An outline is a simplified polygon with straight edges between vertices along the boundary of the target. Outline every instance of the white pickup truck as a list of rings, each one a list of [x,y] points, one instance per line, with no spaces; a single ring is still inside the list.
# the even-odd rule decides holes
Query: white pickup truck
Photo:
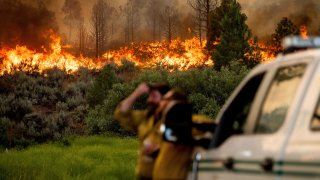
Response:
[[[217,117],[217,126],[209,150],[197,152],[193,160],[193,167],[189,179],[226,179],[235,180],[278,179],[320,179],[320,63],[320,38],[303,39],[298,37],[290,37],[284,40],[285,53],[278,55],[276,59],[269,63],[260,65],[252,70],[235,90],[224,105]]]

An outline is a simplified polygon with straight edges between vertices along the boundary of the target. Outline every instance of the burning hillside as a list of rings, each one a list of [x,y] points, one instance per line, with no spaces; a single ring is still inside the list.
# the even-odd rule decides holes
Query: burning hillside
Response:
[[[173,40],[171,44],[165,42],[155,43],[147,43],[133,44],[129,47],[125,47],[105,53],[104,58],[99,61],[91,58],[80,57],[76,57],[62,50],[61,39],[51,32],[50,36],[52,40],[51,47],[49,50],[43,49],[44,53],[40,53],[29,49],[25,46],[18,45],[13,49],[5,48],[0,50],[0,56],[1,60],[0,63],[1,69],[0,74],[17,70],[30,71],[35,70],[40,72],[50,68],[57,67],[71,73],[77,70],[80,66],[92,69],[94,68],[99,69],[106,63],[115,63],[120,66],[124,59],[135,63],[136,66],[143,68],[153,68],[158,67],[170,70],[174,69],[181,70],[187,70],[192,68],[212,66],[213,62],[204,54],[203,49],[204,47],[200,45],[199,41],[195,38],[183,41],[177,39]]]
[[[65,70],[70,73],[77,71],[81,67],[86,67],[90,69],[97,68],[101,68],[104,64],[91,58],[80,57],[76,57],[62,50],[61,42],[61,38],[49,30],[48,35],[52,40],[50,45],[50,49],[43,48],[43,52],[39,52],[32,50],[27,47],[22,45],[18,45],[14,48],[6,48],[0,49],[0,74],[6,72],[10,73],[17,70],[26,71],[28,72],[33,71],[43,72],[44,70],[56,67],[60,69]]]
[[[159,67],[171,70],[173,69],[180,70],[187,70],[192,68],[213,66],[213,61],[208,58],[204,52],[204,45],[200,45],[198,38],[193,38],[182,41],[178,39],[172,41],[170,44],[166,42],[151,43],[147,43],[133,44],[129,47],[124,47],[119,50],[109,52],[103,55],[109,61],[114,62],[117,64],[121,64],[122,59],[126,59],[135,63],[138,67],[147,68],[152,68]]]
[[[0,50],[0,74],[6,72],[10,73],[17,70],[43,72],[44,70],[56,67],[60,69],[65,70],[70,73],[77,71],[81,67],[85,67],[91,69],[101,69],[105,64],[114,63],[121,66],[123,60],[131,61],[137,66],[141,68],[161,68],[169,70],[188,70],[194,68],[213,66],[214,62],[209,56],[205,54],[204,45],[200,45],[199,40],[195,38],[184,40],[175,39],[170,44],[164,41],[155,43],[134,43],[127,47],[123,47],[117,50],[113,50],[105,53],[102,59],[98,60],[93,58],[81,57],[83,56],[77,57],[63,50],[61,43],[61,38],[51,31],[49,31],[48,35],[52,40],[51,44],[49,49],[43,48],[42,52],[38,52],[22,45],[18,45],[14,48],[4,48]],[[273,49],[263,43],[258,43],[263,60],[264,61],[270,61],[273,57]]]

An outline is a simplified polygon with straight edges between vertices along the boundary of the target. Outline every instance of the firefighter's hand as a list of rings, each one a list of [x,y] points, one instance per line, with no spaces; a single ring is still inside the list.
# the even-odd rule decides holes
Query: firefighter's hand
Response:
[[[149,87],[147,84],[148,83],[141,83],[135,90],[135,92],[134,92],[137,97],[141,96],[141,95],[149,93],[150,88]]]
[[[148,93],[149,93],[149,87],[146,83],[142,83],[134,90],[135,91],[120,103],[120,108],[121,112],[126,113],[130,109],[132,105],[136,100],[138,98],[142,95]]]

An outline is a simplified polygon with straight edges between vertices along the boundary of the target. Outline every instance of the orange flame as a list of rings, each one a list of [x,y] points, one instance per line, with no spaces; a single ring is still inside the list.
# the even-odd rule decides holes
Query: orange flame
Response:
[[[204,40],[201,45],[198,38],[193,38],[185,40],[176,39],[169,43],[165,41],[153,43],[134,43],[127,47],[123,47],[117,50],[110,51],[104,54],[102,59],[99,60],[91,58],[81,57],[76,57],[70,53],[64,52],[65,47],[61,46],[61,38],[51,31],[47,35],[53,40],[49,49],[43,49],[43,53],[38,52],[29,49],[25,46],[18,45],[13,49],[6,48],[0,49],[0,75],[4,74],[5,72],[12,73],[17,70],[28,71],[26,72],[35,71],[42,73],[44,70],[56,67],[71,73],[76,72],[81,67],[85,67],[91,69],[100,69],[107,63],[114,63],[118,65],[121,65],[124,59],[135,63],[135,65],[141,68],[162,68],[170,71],[177,70],[188,70],[194,68],[213,66],[214,62],[206,52],[204,47],[206,43]],[[260,42],[258,45],[262,55],[263,62],[268,61],[274,58],[272,48]],[[68,48],[71,46],[65,46]]]
[[[274,59],[275,57],[274,52],[276,51],[276,47],[272,46],[273,45],[268,45],[262,42],[259,42],[258,44],[258,48],[259,47],[262,58],[262,62],[268,62]]]
[[[123,47],[118,50],[109,52],[103,55],[105,58],[117,64],[121,64],[122,60],[126,59],[133,62],[138,66],[144,68],[151,68],[160,67],[165,68],[171,70],[188,70],[188,69],[206,66],[212,66],[213,62],[204,52],[204,45],[200,45],[199,39],[195,38],[193,38],[182,41],[178,39],[173,40],[170,44],[164,41],[155,43],[145,43],[133,44],[129,47]]]
[[[308,39],[308,31],[307,26],[303,25],[302,25],[300,27],[300,34],[303,39]]]
[[[18,45],[13,49],[4,48],[0,50],[0,76],[5,72],[11,73],[20,65],[24,63],[28,63],[28,66],[24,67],[20,70],[26,71],[30,70],[30,66],[38,67],[38,70],[40,73],[47,69],[55,67],[65,70],[70,73],[77,71],[81,67],[86,67],[90,69],[97,68],[101,68],[103,65],[103,63],[95,61],[93,59],[82,57],[77,58],[69,53],[63,52],[61,44],[61,38],[55,34],[51,30],[48,35],[52,40],[52,42],[50,46],[50,50],[44,49],[44,53],[40,53],[33,50],[28,49],[26,46],[22,46]]]

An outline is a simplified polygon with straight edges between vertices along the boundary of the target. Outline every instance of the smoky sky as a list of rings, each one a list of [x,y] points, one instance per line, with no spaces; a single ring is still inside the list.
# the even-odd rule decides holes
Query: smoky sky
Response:
[[[242,11],[246,14],[248,18],[247,23],[252,30],[254,35],[256,35],[261,38],[270,36],[275,29],[278,22],[284,17],[288,17],[298,26],[306,24],[311,34],[319,33],[320,21],[320,0],[238,0],[242,7]],[[182,23],[180,24],[185,29],[191,26],[194,20],[193,15],[194,13],[192,9],[188,4],[188,0],[160,0],[161,4],[158,8],[162,8],[167,5],[176,6],[176,8],[181,17],[180,19]],[[141,9],[140,14],[141,31],[148,31],[150,24],[148,20],[147,7],[148,3],[152,0],[137,0]],[[89,27],[91,12],[91,8],[95,2],[95,0],[80,0],[83,8],[83,13]],[[58,20],[63,18],[61,12],[61,7],[64,1],[65,0],[46,0],[52,9],[60,15],[56,16]],[[109,0],[110,4],[116,8],[124,5],[128,0]],[[124,21],[120,14],[118,18],[119,28],[123,28],[122,25]],[[59,23],[62,31],[65,28]],[[122,34],[118,34],[119,38],[121,38]],[[142,36],[147,36],[144,32]],[[118,29],[118,33],[122,30]],[[144,38],[148,39],[149,37]]]
[[[319,16],[320,16],[320,0],[239,0],[243,10],[246,14],[248,18],[247,23],[252,30],[255,35],[262,37],[269,36],[273,32],[276,27],[277,23],[284,17],[289,17],[297,26],[304,25],[308,27],[310,34],[319,34],[320,22]]]
[[[306,24],[311,34],[319,33],[320,21],[320,0],[238,0],[242,7],[242,11],[246,14],[248,18],[247,23],[252,30],[254,35],[256,35],[261,38],[270,36],[275,29],[278,22],[284,17],[289,17],[298,26]],[[182,28],[191,27],[194,20],[192,16],[194,12],[187,3],[188,0],[159,0],[163,4],[159,8],[168,5],[172,5],[177,6],[177,10],[181,17],[181,26],[186,26]],[[61,22],[63,17],[61,10],[64,0],[46,0],[46,2],[51,9],[57,13],[56,17],[57,17],[61,31],[63,32],[65,28]],[[83,14],[89,27],[89,21],[91,14],[91,8],[95,2],[95,0],[80,0],[83,8]],[[150,24],[146,15],[140,15],[140,22],[142,22],[142,31],[150,28]],[[117,8],[124,5],[128,0],[109,0],[111,5]],[[147,12],[146,7],[150,0],[139,0],[136,2],[140,3],[140,8],[143,9],[140,13]],[[119,19],[119,28],[121,28],[121,24],[123,20],[120,15]],[[122,32],[118,28],[117,32]],[[121,39],[121,33],[118,35]],[[146,37],[147,40],[149,37]]]
[[[47,45],[50,40],[46,33],[50,31],[58,31],[58,26],[56,22],[55,13],[47,9],[45,3],[38,3],[35,7],[18,0],[0,0],[0,43],[1,47],[7,46],[8,47],[14,47],[19,44],[20,45],[26,45],[32,49],[41,49]]]
[[[32,48],[38,49],[49,41],[48,37],[44,37],[43,33],[49,29],[56,31],[64,38],[67,37],[68,28],[63,21],[64,16],[62,9],[65,0],[0,0],[0,46],[13,46],[17,44],[25,44]],[[320,0],[238,0],[242,7],[242,11],[246,14],[248,18],[247,23],[252,30],[253,34],[261,38],[268,37],[273,33],[278,22],[284,17],[289,17],[297,26],[302,25],[306,25],[311,33],[319,33],[320,21]],[[193,16],[194,12],[187,2],[189,0],[158,0],[159,4],[158,7],[160,12],[163,12],[165,6],[169,5],[175,7],[180,17],[180,30],[178,35],[186,37],[192,35],[187,30],[192,27],[194,19]],[[150,16],[151,12],[148,6],[152,0],[135,0],[137,7],[139,7],[139,14],[136,18],[136,27],[135,32],[137,41],[150,41],[152,37],[151,23],[152,19]],[[119,12],[113,15],[112,24],[112,38],[120,44],[124,42],[125,17],[119,9],[125,5],[128,0],[105,0]],[[92,8],[96,0],[79,0],[81,4],[84,21],[88,34],[90,35],[92,27],[90,23]],[[75,43],[77,38],[77,31],[75,27],[72,32]]]

